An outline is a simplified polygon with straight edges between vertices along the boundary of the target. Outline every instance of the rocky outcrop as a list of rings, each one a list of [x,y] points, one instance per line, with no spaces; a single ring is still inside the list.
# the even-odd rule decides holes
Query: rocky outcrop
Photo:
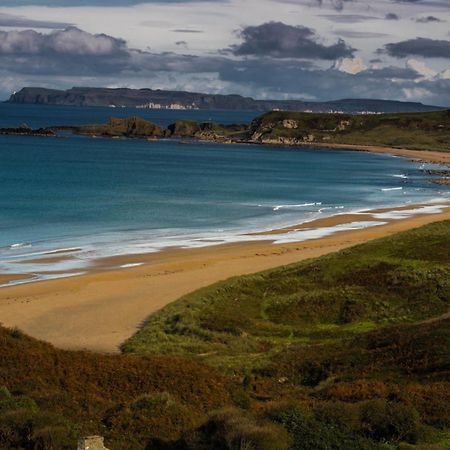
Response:
[[[108,450],[104,445],[104,438],[100,436],[90,436],[88,437],[80,438],[78,442],[77,450]]]
[[[201,129],[200,125],[197,122],[189,120],[180,120],[168,126],[168,131],[167,135],[177,137],[194,137]]]
[[[289,129],[297,129],[298,127],[298,123],[296,120],[284,119],[282,123],[284,128]]]
[[[157,138],[162,137],[166,134],[163,129],[153,123],[138,117],[132,117],[128,118],[111,118],[107,124],[101,125],[88,125],[79,127],[76,131],[79,134],[94,136],[141,138]]]
[[[0,135],[17,135],[38,136],[55,136],[55,132],[49,128],[45,128],[33,129],[25,124],[23,124],[18,127],[14,128],[0,128]]]

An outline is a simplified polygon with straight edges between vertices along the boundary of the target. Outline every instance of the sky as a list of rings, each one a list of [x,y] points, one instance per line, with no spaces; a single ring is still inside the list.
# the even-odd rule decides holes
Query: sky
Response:
[[[0,0],[0,100],[26,85],[62,89],[78,86],[120,87],[183,90],[222,94],[239,94],[256,98],[297,99],[320,101],[347,98],[382,98],[450,106],[450,0],[134,0]]]

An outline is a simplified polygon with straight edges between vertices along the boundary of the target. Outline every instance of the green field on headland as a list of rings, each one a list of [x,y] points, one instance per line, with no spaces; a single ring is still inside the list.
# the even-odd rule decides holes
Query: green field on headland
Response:
[[[0,329],[0,449],[71,449],[78,435],[102,434],[109,449],[194,450],[221,449],[288,450],[355,450],[366,449],[401,450],[438,450],[450,447],[450,222],[441,222],[342,251],[338,253],[257,274],[232,279],[188,295],[149,318],[140,331],[123,345],[124,354],[111,356],[58,350],[13,330]]]
[[[315,114],[288,112],[274,112],[268,113],[254,120],[249,129],[250,140],[264,143],[276,143],[292,145],[304,143],[319,143],[361,145],[375,145],[423,150],[450,151],[450,110],[436,112],[422,113],[408,113],[369,115]]]

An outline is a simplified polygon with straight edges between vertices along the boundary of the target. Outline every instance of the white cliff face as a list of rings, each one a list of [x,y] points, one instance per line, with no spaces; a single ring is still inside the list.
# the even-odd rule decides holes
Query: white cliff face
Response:
[[[136,106],[137,109],[159,109],[180,110],[197,110],[199,109],[195,104],[189,105],[174,103],[166,105],[162,105],[164,104],[150,102],[145,104]]]

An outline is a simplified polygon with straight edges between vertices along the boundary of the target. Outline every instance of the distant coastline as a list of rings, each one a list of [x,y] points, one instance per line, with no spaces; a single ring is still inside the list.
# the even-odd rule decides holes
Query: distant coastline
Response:
[[[129,107],[134,108],[148,108],[182,110],[249,110],[261,112],[276,110],[324,113],[372,114],[394,112],[424,112],[446,109],[442,107],[414,102],[407,102],[379,99],[344,99],[319,102],[295,100],[256,100],[252,98],[238,95],[223,95],[192,92],[144,89],[76,87],[66,90],[49,89],[40,87],[25,87],[19,91],[13,93],[8,101],[9,103],[63,105],[70,106],[101,106],[115,108]]]

